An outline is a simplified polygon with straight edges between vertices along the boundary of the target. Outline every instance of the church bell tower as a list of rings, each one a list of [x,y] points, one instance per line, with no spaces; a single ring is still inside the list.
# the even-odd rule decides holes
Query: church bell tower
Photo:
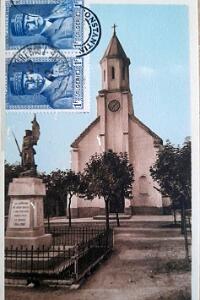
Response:
[[[97,113],[100,118],[100,135],[103,146],[103,150],[111,149],[116,152],[129,152],[128,137],[129,128],[128,122],[129,114],[133,114],[132,97],[129,84],[129,69],[130,61],[122,47],[122,46],[116,34],[115,25],[114,27],[113,35],[104,54],[104,55],[100,62],[102,75],[102,87],[97,98]]]
[[[100,62],[102,78],[102,86],[97,97],[97,116],[84,131],[82,131],[72,144],[72,169],[78,172],[82,172],[90,158],[95,153],[101,153],[110,149],[117,153],[124,152],[128,153],[128,158],[134,169],[134,182],[133,193],[134,201],[122,198],[117,207],[118,212],[138,213],[160,212],[162,205],[162,195],[154,188],[156,184],[151,177],[149,169],[155,163],[157,152],[162,142],[159,136],[157,135],[134,115],[131,92],[129,82],[129,71],[130,61],[122,47],[115,30],[114,25],[114,31],[107,48]],[[85,201],[77,197],[77,202],[73,201],[73,209],[77,216],[83,217],[100,214],[104,211],[104,200],[96,198],[92,201]],[[116,212],[116,201],[114,197],[110,202],[110,212]]]
[[[103,90],[112,91],[129,91],[129,69],[130,61],[128,57],[126,55],[116,35],[115,26],[114,24],[114,30],[113,35],[107,48],[103,57],[100,62],[102,71],[102,88]]]

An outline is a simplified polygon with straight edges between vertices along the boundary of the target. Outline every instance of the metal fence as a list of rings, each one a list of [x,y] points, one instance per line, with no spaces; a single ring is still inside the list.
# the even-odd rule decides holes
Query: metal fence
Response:
[[[92,239],[101,233],[105,231],[105,227],[100,226],[84,227],[78,227],[58,226],[51,226],[50,228],[46,227],[44,232],[52,234],[53,244],[54,245],[76,245],[83,242],[86,242]]]
[[[30,249],[16,248],[5,249],[5,274],[6,278],[24,279],[31,280],[36,279],[40,281],[47,280],[62,280],[70,284],[75,281],[77,281],[82,277],[109,252],[110,252],[113,246],[113,231],[111,228],[108,233],[105,229],[95,228],[78,228],[74,229],[62,228],[51,228],[51,232],[53,236],[53,244],[47,251],[45,248],[34,250],[33,247]]]

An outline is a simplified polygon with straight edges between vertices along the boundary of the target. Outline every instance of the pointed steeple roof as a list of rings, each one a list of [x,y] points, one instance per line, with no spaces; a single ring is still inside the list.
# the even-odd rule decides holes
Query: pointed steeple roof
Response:
[[[120,58],[126,60],[130,65],[130,61],[125,52],[118,38],[117,37],[115,27],[116,27],[114,24],[114,28],[113,35],[110,41],[102,59],[101,60],[101,61],[106,58]]]

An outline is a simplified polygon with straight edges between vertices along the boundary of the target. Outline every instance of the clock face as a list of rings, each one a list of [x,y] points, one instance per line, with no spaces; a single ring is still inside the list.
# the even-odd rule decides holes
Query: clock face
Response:
[[[115,112],[119,110],[120,106],[120,102],[117,100],[113,100],[109,102],[108,107],[110,111]]]

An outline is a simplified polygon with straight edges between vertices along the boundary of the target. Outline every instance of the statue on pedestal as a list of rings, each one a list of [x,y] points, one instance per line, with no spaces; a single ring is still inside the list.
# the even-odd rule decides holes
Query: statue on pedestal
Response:
[[[23,137],[22,150],[20,150],[17,140],[15,139],[21,158],[21,164],[23,168],[23,172],[19,175],[24,176],[36,176],[37,172],[37,170],[36,172],[37,167],[35,163],[34,156],[36,153],[35,148],[34,150],[34,145],[37,145],[38,139],[39,141],[40,132],[40,128],[39,124],[36,119],[36,115],[34,115],[34,118],[32,122],[32,130],[25,130],[25,136]]]
[[[14,137],[21,159],[22,172],[21,172],[19,177],[13,179],[9,184],[8,195],[10,198],[10,202],[8,222],[5,239],[7,248],[17,249],[49,249],[52,243],[52,238],[51,234],[45,234],[44,219],[43,200],[46,195],[46,187],[41,178],[37,178],[37,173],[36,171],[37,167],[35,163],[34,156],[36,152],[34,148],[38,141],[40,136],[40,127],[36,119],[36,115],[35,114],[32,123],[32,130],[25,130],[25,134],[23,138],[22,147],[21,150],[15,136]],[[22,259],[23,262],[24,255]]]

